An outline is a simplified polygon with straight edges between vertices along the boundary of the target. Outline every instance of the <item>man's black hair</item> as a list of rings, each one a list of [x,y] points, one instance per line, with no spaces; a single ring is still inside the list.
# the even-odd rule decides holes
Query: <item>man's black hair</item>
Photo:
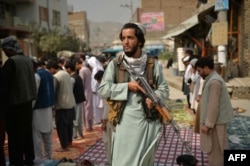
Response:
[[[145,43],[144,32],[143,34],[142,30],[138,27],[139,26],[133,23],[126,23],[122,28],[120,33],[119,36],[119,37],[122,42],[122,32],[124,29],[128,29],[130,28],[135,29],[135,35],[138,39],[140,42],[141,43],[140,48],[143,48]]]
[[[64,64],[65,60],[66,59],[61,59],[60,57],[57,61],[57,63],[59,63]]]
[[[57,70],[59,67],[56,61],[54,60],[48,60],[47,65],[46,63],[46,68],[49,69],[53,68]]]
[[[80,53],[79,56],[84,62],[86,60],[86,56],[87,54]]]
[[[182,166],[196,166],[198,162],[198,161],[194,156],[190,155],[181,155],[179,156],[178,156],[176,160],[178,165],[182,164]]]
[[[75,65],[77,64],[75,63],[82,64],[83,63],[80,57],[76,57],[72,60],[72,64]]]
[[[41,60],[37,62],[38,66],[40,67],[45,65],[47,64],[43,61]]]
[[[208,56],[207,57],[203,57],[198,60],[195,65],[195,68],[200,67],[200,68],[204,68],[206,66],[210,69],[214,69],[214,61],[212,57]]]
[[[67,70],[69,67],[71,71],[75,71],[75,65],[70,61],[66,61],[66,62],[64,66]]]
[[[193,51],[189,49],[184,52],[190,56],[193,56]]]
[[[97,80],[101,80],[103,76],[104,72],[105,71],[100,70],[94,75],[94,79]]]

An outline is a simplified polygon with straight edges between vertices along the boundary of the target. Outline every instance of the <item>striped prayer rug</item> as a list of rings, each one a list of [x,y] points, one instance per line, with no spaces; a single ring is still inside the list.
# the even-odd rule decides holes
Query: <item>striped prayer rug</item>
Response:
[[[158,146],[157,151],[155,155],[154,164],[156,166],[177,166],[176,162],[176,158],[180,155],[184,154],[188,154],[187,153],[186,149],[182,146],[182,143],[169,124],[165,129],[166,130],[165,135],[166,133],[165,137],[166,143],[165,143],[163,134],[161,135]],[[208,165],[208,163],[207,156],[203,153],[201,152],[200,147],[200,142],[199,135],[193,132],[193,128],[189,127],[182,127],[180,131],[180,133],[183,139],[191,144],[192,149],[192,153],[199,162],[198,161],[198,166],[204,166]],[[76,159],[77,162],[81,161],[85,159],[89,160],[95,164],[98,165],[106,165],[107,161],[106,159],[104,145],[101,139]]]

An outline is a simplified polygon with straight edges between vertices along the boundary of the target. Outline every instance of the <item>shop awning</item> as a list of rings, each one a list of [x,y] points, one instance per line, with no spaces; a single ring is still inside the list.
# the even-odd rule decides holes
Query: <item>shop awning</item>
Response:
[[[166,39],[171,38],[175,36],[177,36],[188,30],[198,24],[199,24],[199,18],[198,20],[199,15],[207,11],[213,7],[215,6],[214,2],[209,2],[211,3],[208,3],[200,7],[196,14],[195,14],[189,18],[172,29],[168,31],[166,35],[160,38],[162,39]]]
[[[180,24],[174,28],[168,31],[166,35],[161,38],[162,39],[167,39],[172,37],[177,36],[182,33],[194,26],[198,24],[199,22],[198,18],[198,14],[196,14],[194,15]]]

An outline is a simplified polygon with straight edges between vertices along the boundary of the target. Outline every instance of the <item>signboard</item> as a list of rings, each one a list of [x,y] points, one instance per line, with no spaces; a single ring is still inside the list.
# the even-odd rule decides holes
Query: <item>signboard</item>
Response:
[[[143,24],[147,31],[163,31],[165,29],[164,18],[164,12],[153,12],[149,13],[142,13],[141,18],[141,23]]]
[[[212,44],[213,46],[224,45],[228,45],[228,22],[226,21],[222,22],[220,22],[214,23],[212,25]]]
[[[228,0],[216,0],[215,5],[215,11],[226,10],[230,9],[229,8],[229,5]]]

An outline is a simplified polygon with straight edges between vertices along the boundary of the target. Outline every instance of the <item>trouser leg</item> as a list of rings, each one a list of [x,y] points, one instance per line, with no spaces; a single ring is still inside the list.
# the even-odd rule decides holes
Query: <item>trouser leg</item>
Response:
[[[41,159],[43,158],[42,145],[42,136],[39,130],[33,129],[33,138],[34,146],[35,158],[39,158]]]
[[[73,138],[72,140],[73,134],[73,120],[71,123],[67,124],[67,135],[68,133],[67,138],[68,144],[72,144]]]
[[[43,134],[44,149],[44,156],[42,156],[46,159],[52,159],[52,131],[51,131],[47,133],[43,133],[42,136]]]
[[[6,130],[8,134],[9,159],[10,165],[22,165],[24,164],[29,165],[33,165],[34,155],[33,137],[32,130],[32,102],[28,102],[23,104],[13,106],[7,113],[6,116]]]
[[[58,137],[62,148],[64,149],[68,147],[67,134],[68,136],[67,132],[67,128],[65,124],[62,123],[64,122],[58,122],[56,123],[57,129],[56,127],[57,131]]]

